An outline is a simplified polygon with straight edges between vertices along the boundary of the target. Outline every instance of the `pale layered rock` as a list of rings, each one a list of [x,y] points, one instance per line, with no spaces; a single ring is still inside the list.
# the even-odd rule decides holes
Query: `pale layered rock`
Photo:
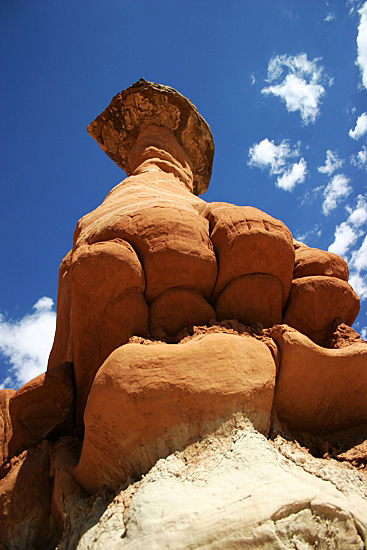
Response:
[[[322,275],[330,277],[335,277],[348,282],[349,273],[348,266],[345,260],[336,254],[314,248],[310,248],[305,246],[300,246],[296,249],[295,256],[295,263],[293,277],[294,279],[314,275]]]
[[[336,319],[348,325],[352,325],[359,313],[360,303],[359,298],[350,285],[345,281],[335,277],[319,276],[308,276],[293,280],[290,298],[283,319],[283,323],[290,325],[309,337],[316,343],[321,345],[330,337],[333,324]]]
[[[362,550],[367,542],[367,484],[364,476],[341,464],[314,458],[295,445],[279,438],[273,444],[253,429],[243,426],[239,429],[231,425],[220,435],[213,435],[199,443],[159,461],[141,481],[118,494],[102,515],[94,511],[94,523],[91,527],[93,513],[91,509],[87,520],[89,529],[83,529],[83,521],[74,525],[76,533],[82,534],[77,550],[122,549],[138,550],[148,548],[152,550],[198,548],[216,549],[242,547],[254,549],[315,548],[351,548]],[[71,547],[60,544],[59,550]]]
[[[308,432],[326,433],[340,430],[367,422],[367,342],[357,342],[339,349],[327,349],[317,345],[303,334],[287,326],[273,328],[271,334],[280,347],[281,363],[277,381],[274,404],[274,410],[278,417],[291,428]]]
[[[210,222],[211,232],[211,237],[219,262],[219,268],[218,277],[213,294],[214,301],[218,297],[232,279],[242,275],[258,273],[270,275],[278,279],[283,291],[282,300],[283,306],[286,303],[291,286],[295,255],[292,236],[288,228],[280,221],[253,207],[242,207],[224,203],[209,203],[203,212]]]
[[[62,424],[61,431],[72,433],[74,426],[74,395],[73,372],[72,363],[65,363],[51,368],[46,372],[28,382],[12,395],[9,404],[9,411],[12,427],[12,435],[8,444],[9,456],[16,456],[26,449],[39,444],[55,427]]]
[[[93,493],[105,486],[115,488],[130,477],[138,477],[149,470],[157,460],[198,440],[205,434],[215,431],[224,422],[231,419],[235,413],[243,413],[259,431],[266,433],[269,426],[274,390],[276,367],[271,353],[266,344],[252,337],[218,333],[197,337],[178,345],[160,344],[145,345],[137,344],[127,344],[114,351],[99,370],[93,383],[84,414],[85,435],[80,462],[72,475],[88,493]]]

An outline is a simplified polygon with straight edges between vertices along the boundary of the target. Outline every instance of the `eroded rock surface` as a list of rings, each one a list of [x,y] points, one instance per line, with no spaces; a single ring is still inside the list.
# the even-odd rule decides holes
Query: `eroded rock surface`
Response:
[[[212,548],[364,548],[366,543],[367,489],[363,471],[367,460],[367,345],[351,327],[359,311],[359,299],[348,282],[348,267],[342,258],[295,241],[285,224],[254,207],[206,202],[196,195],[207,190],[215,147],[209,128],[190,101],[171,88],[141,80],[119,94],[87,129],[105,151],[129,176],[113,188],[101,205],[78,221],[72,248],[60,266],[56,333],[47,372],[17,390],[0,390],[1,475],[0,480],[0,547],[19,548]]]
[[[95,525],[83,533],[83,517],[73,527],[82,534],[77,549],[105,549],[107,542],[110,549],[164,549],[211,548],[216,549],[240,547],[260,549],[309,548],[348,548],[363,549],[367,540],[367,479],[356,471],[336,462],[313,458],[307,451],[279,437],[272,443],[237,418],[236,422],[228,424],[220,434],[214,434],[201,442],[160,460],[140,482],[119,493],[100,518],[95,511]],[[75,533],[69,532],[66,540],[72,540]],[[69,547],[61,545],[60,550]]]

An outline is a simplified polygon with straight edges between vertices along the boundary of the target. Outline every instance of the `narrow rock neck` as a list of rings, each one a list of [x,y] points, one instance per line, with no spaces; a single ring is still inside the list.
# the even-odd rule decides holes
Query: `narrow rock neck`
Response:
[[[165,127],[151,125],[144,129],[139,135],[136,142],[129,155],[129,164],[131,169],[132,175],[137,175],[146,172],[159,172],[173,174],[184,188],[192,192],[194,188],[193,183],[193,167],[189,158],[176,139],[171,130]]]

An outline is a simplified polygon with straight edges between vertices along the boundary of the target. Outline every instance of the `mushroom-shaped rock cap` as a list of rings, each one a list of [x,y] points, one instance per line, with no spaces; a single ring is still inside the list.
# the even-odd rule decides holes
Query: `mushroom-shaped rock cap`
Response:
[[[131,172],[128,160],[128,156],[140,132],[149,125],[164,126],[170,129],[181,146],[185,151],[193,164],[194,186],[194,193],[198,195],[207,191],[211,175],[214,152],[214,142],[209,126],[192,103],[173,88],[147,81],[142,78],[137,82],[116,95],[111,102],[95,120],[88,125],[88,133],[95,139],[110,158],[130,176]]]

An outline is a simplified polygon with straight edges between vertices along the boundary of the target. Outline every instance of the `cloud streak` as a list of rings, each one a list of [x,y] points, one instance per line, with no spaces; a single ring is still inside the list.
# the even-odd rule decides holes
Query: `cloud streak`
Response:
[[[350,159],[351,164],[361,169],[363,168],[367,169],[367,150],[366,146],[362,146],[362,148],[356,155],[352,155]]]
[[[329,246],[328,250],[344,257],[349,262],[350,270],[350,276],[349,281],[351,285],[359,295],[362,301],[367,298],[367,278],[365,272],[367,269],[367,237],[362,229],[367,221],[367,202],[365,196],[359,195],[357,199],[357,206],[353,209],[347,205],[346,209],[349,215],[346,221],[336,227],[334,237],[334,242]],[[361,237],[364,237],[358,248],[353,251],[349,257],[351,247],[354,246]]]
[[[366,1],[358,12],[360,15],[360,23],[358,28],[357,43],[357,60],[356,62],[360,69],[362,81],[363,86],[367,89],[367,3]]]
[[[34,312],[26,315],[21,319],[16,321],[10,320],[6,320],[5,316],[0,314],[0,351],[10,366],[6,377],[0,385],[0,387],[17,388],[46,370],[48,357],[52,344],[54,336],[56,323],[56,313],[52,310],[53,306],[53,300],[48,297],[43,297],[37,301],[33,307]]]
[[[343,174],[336,174],[332,179],[326,187],[324,191],[324,200],[322,206],[322,210],[324,215],[329,215],[331,211],[335,209],[340,202],[344,199],[352,192],[352,188],[349,184],[350,180],[348,177]]]
[[[323,73],[323,67],[318,66],[319,58],[309,61],[306,54],[303,53],[296,56],[280,55],[273,57],[268,64],[268,82],[273,84],[267,87],[263,88],[261,92],[265,95],[271,94],[281,99],[285,102],[287,110],[291,112],[299,111],[303,122],[307,124],[311,122],[314,123],[320,111],[319,106],[321,99],[326,93],[324,88],[325,80]]]

